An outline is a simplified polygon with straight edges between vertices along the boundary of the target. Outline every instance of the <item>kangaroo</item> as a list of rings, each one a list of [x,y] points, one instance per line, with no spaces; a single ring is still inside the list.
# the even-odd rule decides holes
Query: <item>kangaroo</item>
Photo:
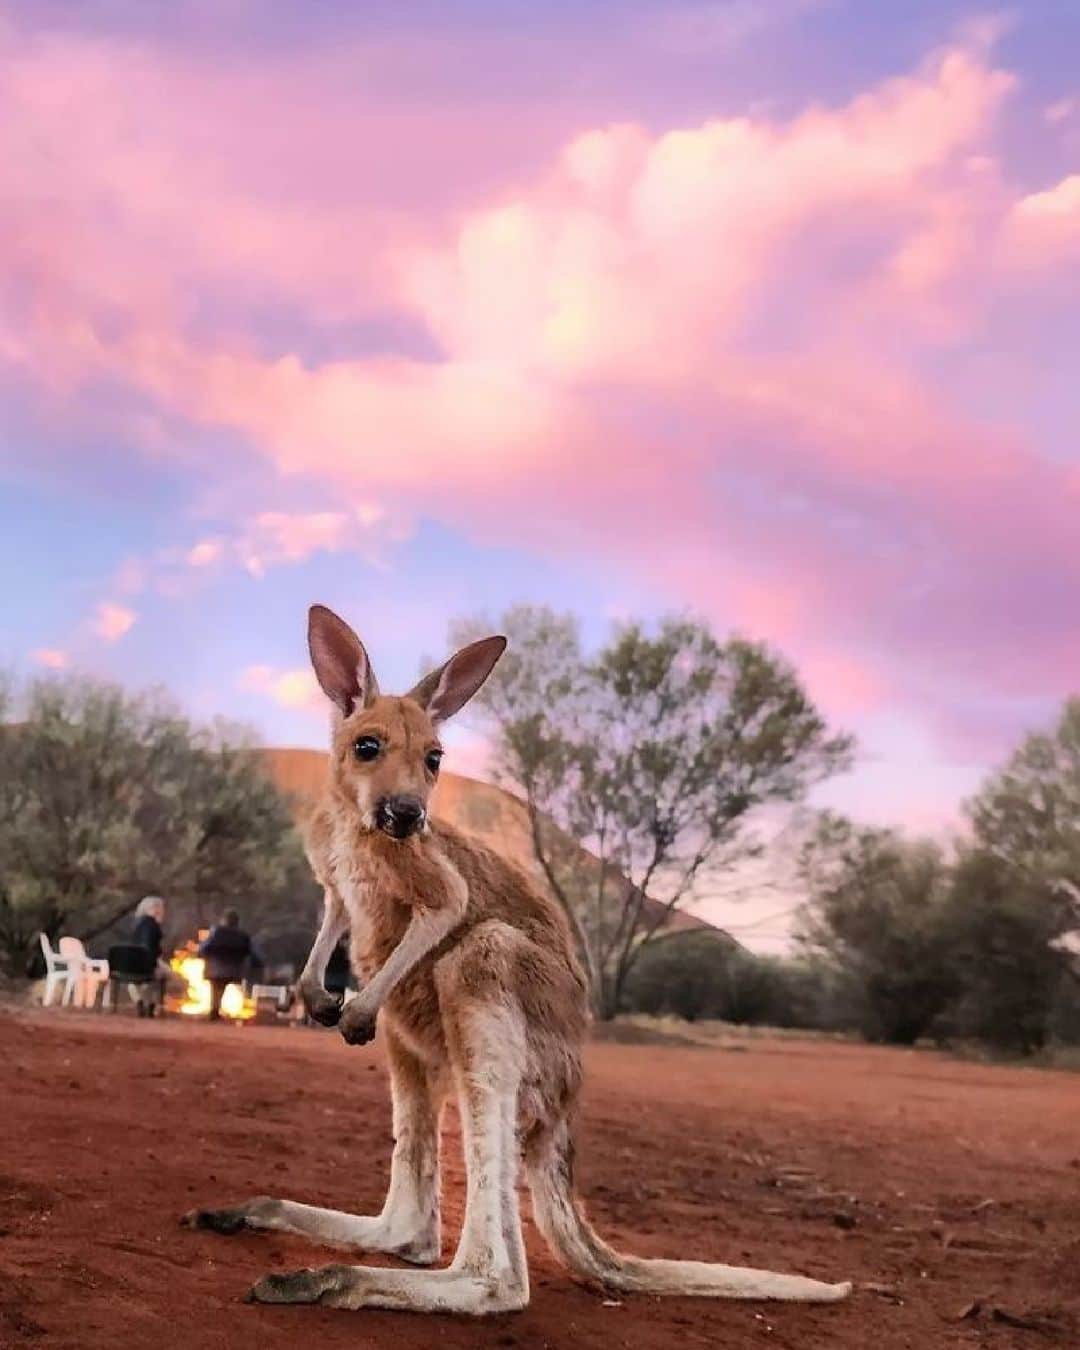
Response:
[[[529,1279],[517,1197],[518,1167],[523,1156],[536,1223],[552,1250],[572,1271],[616,1292],[829,1302],[845,1298],[851,1286],[755,1269],[686,1260],[644,1259],[617,1253],[589,1225],[574,1195],[574,1125],[582,1084],[582,1052],[588,1024],[587,987],[562,910],[513,863],[428,814],[428,804],[443,754],[437,730],[477,693],[505,649],[504,637],[490,637],[465,647],[403,697],[381,696],[366,650],[350,627],[325,606],[309,613],[309,648],[317,680],[333,706],[332,754],[327,790],[309,825],[309,857],[326,896],[322,924],[300,982],[302,996],[315,1019],[338,1028],[348,1044],[366,1044],[381,1023],[392,1094],[394,1143],[388,1194],[380,1215],[365,1217],[265,1196],[223,1209],[195,1210],[185,1224],[229,1234],[244,1229],[278,1229],[352,1252],[383,1251],[420,1267],[436,1263],[440,1253],[439,1127],[442,1103],[453,1094],[460,1116],[467,1177],[466,1207],[460,1240],[449,1268],[416,1271],[341,1264],[265,1276],[249,1293],[252,1301],[481,1314],[523,1309],[529,1301]],[[348,930],[352,965],[365,982],[359,994],[341,1003],[322,986],[329,955]]]

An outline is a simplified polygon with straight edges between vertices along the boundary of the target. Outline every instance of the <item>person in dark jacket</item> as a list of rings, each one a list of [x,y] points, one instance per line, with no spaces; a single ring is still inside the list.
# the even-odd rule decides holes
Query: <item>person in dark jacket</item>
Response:
[[[241,982],[248,966],[261,966],[262,962],[249,935],[239,925],[239,915],[235,909],[227,909],[222,916],[221,922],[213,927],[197,950],[205,962],[205,977],[211,985],[211,1005],[209,1015],[211,1020],[219,1020],[222,997],[228,984]]]
[[[154,1016],[156,1009],[155,994],[161,994],[170,970],[162,957],[165,902],[161,897],[151,895],[143,898],[136,909],[136,920],[132,940],[135,945],[145,948],[149,954],[148,968],[154,972],[147,982],[138,986],[137,1007],[138,1016]]]

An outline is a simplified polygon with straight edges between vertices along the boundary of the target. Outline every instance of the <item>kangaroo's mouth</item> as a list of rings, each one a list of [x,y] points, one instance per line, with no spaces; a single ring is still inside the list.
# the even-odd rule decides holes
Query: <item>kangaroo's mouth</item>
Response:
[[[379,803],[375,815],[376,827],[390,837],[399,840],[405,840],[419,833],[424,827],[426,820],[426,812],[418,803],[396,804],[391,801],[385,800]]]

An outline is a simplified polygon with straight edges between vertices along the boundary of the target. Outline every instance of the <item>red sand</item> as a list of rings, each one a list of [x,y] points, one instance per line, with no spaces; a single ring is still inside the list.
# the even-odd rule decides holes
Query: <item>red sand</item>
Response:
[[[249,1306],[242,1295],[261,1273],[341,1259],[295,1239],[251,1232],[228,1239],[178,1228],[181,1212],[266,1191],[367,1213],[381,1205],[391,1144],[387,1092],[376,1049],[348,1049],[332,1031],[151,1022],[92,1014],[0,1011],[4,1094],[0,1114],[0,1347],[238,1350],[242,1347],[576,1347],[841,1347],[1080,1346],[1080,1076],[965,1064],[933,1055],[808,1041],[754,1040],[738,1052],[598,1044],[591,1048],[582,1173],[590,1213],[603,1232],[628,1250],[766,1265],[864,1285],[847,1304],[822,1308],[627,1298],[615,1307],[559,1270],[527,1224],[534,1293],[528,1311],[482,1322],[383,1312]],[[453,1242],[463,1195],[457,1140],[449,1140],[446,1173],[447,1247]]]

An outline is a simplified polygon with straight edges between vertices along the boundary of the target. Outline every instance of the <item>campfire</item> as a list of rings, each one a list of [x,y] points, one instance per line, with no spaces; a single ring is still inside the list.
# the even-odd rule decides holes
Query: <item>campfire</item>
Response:
[[[186,993],[178,1008],[179,1013],[192,1016],[205,1016],[209,1014],[211,1003],[211,986],[205,975],[205,962],[198,954],[198,944],[208,936],[208,930],[200,930],[196,939],[175,950],[169,962],[170,968],[187,983]],[[221,1002],[220,1010],[222,1017],[242,1022],[254,1017],[256,1012],[255,1002],[246,996],[238,984],[232,983],[225,989]]]

